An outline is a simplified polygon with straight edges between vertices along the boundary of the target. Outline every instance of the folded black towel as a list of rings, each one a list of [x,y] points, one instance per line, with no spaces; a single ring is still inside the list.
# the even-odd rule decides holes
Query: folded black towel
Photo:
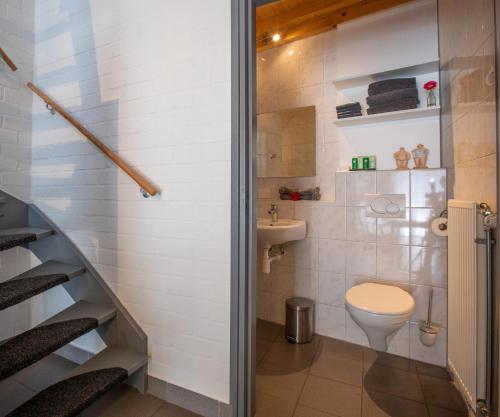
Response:
[[[355,112],[357,113],[353,113],[338,115],[338,119],[342,119],[352,117],[362,116],[362,113],[360,112]]]
[[[418,99],[418,90],[415,88],[405,88],[401,89],[366,97],[367,99],[367,104],[371,107],[377,106],[390,103],[396,101],[403,99],[411,98]]]
[[[416,78],[412,77],[413,78],[404,78],[390,79],[376,82],[369,84],[368,89],[368,95],[370,96],[385,93],[390,91],[403,89],[408,88],[416,88]]]
[[[342,111],[351,110],[355,109],[356,110],[361,110],[361,106],[359,102],[354,102],[356,103],[350,103],[342,105],[337,106],[336,108],[337,112]]]
[[[403,99],[389,103],[388,103],[373,107],[370,107],[367,111],[368,115],[390,112],[395,111],[412,109],[417,108],[418,104],[418,99],[412,98],[406,98],[408,99]]]
[[[357,113],[361,112],[361,109],[357,109],[348,111],[337,112],[337,115],[346,115],[350,114]]]

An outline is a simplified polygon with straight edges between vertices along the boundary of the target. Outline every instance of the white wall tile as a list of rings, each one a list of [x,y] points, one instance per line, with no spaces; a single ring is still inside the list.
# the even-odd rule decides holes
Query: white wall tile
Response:
[[[370,242],[375,243],[377,240],[377,219],[372,217],[367,217],[365,207],[347,207],[347,240],[353,241]]]
[[[355,242],[347,242],[347,262],[346,270],[349,275],[360,275],[366,277],[375,277],[377,272],[377,247],[375,243]]]
[[[433,248],[413,246],[411,249],[411,280],[412,284],[429,285],[440,287],[447,287],[447,250],[442,248]]]
[[[431,246],[447,247],[447,238],[435,235],[431,229],[431,224],[434,219],[440,216],[441,212],[445,209],[443,209],[411,208],[411,244],[419,246]]]
[[[384,244],[396,244],[409,245],[410,241],[410,210],[406,208],[405,214],[405,218],[400,219],[398,218],[377,218],[377,243]]]
[[[343,307],[344,303],[346,288],[345,284],[346,280],[345,275],[327,272],[321,271],[319,273],[319,282],[318,303],[325,304],[335,307]]]
[[[411,285],[411,293],[415,300],[416,304],[414,313],[412,314],[411,321],[417,323],[421,320],[427,320],[428,316],[428,305],[430,290],[433,289],[433,299],[432,306],[431,321],[443,327],[447,327],[447,290],[443,288],[424,286],[417,286]]]
[[[405,357],[409,357],[410,353],[410,323],[408,322],[396,332],[388,338],[389,345],[388,346],[388,352],[397,355]]]
[[[335,200],[336,204],[343,205],[345,205],[346,199],[346,187],[347,173],[343,173],[339,172],[335,174],[335,189],[336,193],[335,196]]]
[[[427,170],[412,170],[410,174],[411,188],[411,207],[424,207],[435,208],[437,209],[446,206],[446,169],[429,169]]]
[[[365,206],[365,194],[372,194],[376,193],[376,172],[351,172],[347,174],[346,187],[346,202],[347,206]]]
[[[406,206],[410,206],[410,175],[409,171],[377,171],[377,188],[376,192],[379,194],[405,194],[406,198]]]
[[[317,307],[317,332],[320,334],[339,339],[344,340],[346,336],[346,313],[344,307],[335,307],[323,304],[319,304]]]
[[[319,239],[319,262],[318,267],[319,271],[332,272],[339,274],[344,274],[346,271],[346,242],[341,240]]]
[[[327,204],[322,204],[319,208],[319,223],[320,227],[318,227],[318,237],[321,238],[328,239],[345,240],[346,236],[346,208],[334,205]]]
[[[365,332],[356,324],[346,309],[346,340],[353,343],[364,346],[369,347],[369,342]]]
[[[377,278],[384,281],[390,281],[408,284],[409,280],[410,256],[410,247],[401,245],[385,245],[379,244],[377,247]]]

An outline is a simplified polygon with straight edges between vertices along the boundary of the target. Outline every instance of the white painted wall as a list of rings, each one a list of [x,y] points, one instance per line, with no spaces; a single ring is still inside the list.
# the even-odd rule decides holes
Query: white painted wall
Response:
[[[30,163],[31,153],[31,110],[32,96],[25,86],[26,81],[31,80],[33,75],[34,47],[33,36],[35,0],[0,0],[0,45],[12,59],[18,68],[18,72],[12,72],[4,62],[0,59],[0,185],[7,191],[14,195],[24,199],[29,198]],[[12,183],[9,178],[16,177],[16,182]]]
[[[171,2],[159,1],[37,0],[35,19],[35,81],[111,147],[162,190],[161,196],[146,200],[141,197],[137,186],[110,163],[90,144],[59,117],[50,115],[38,98],[33,101],[33,144],[31,160],[31,197],[79,246],[149,336],[150,370],[152,376],[224,402],[229,400],[230,217],[230,0],[204,1],[196,0]],[[18,175],[6,171],[1,178],[8,190],[21,186]]]
[[[437,7],[436,0],[415,0],[409,3],[338,25],[338,72],[337,77],[341,78],[380,72],[436,60],[439,55],[438,48]]]
[[[34,49],[33,36],[34,1],[10,0],[0,0],[0,45],[8,54],[19,68],[18,72],[13,73],[1,59],[0,62],[0,187],[21,198],[29,198],[30,189],[29,184],[29,176],[31,137],[31,95],[24,88],[25,80],[31,79],[33,72]],[[30,328],[39,303],[25,302],[0,312],[0,340],[12,337],[21,332]],[[22,248],[15,248],[5,252],[0,252],[0,283],[38,264],[39,260],[28,251]],[[17,177],[15,184],[9,182],[11,177]]]
[[[338,26],[337,37],[335,80],[358,75],[366,75],[438,61],[437,6],[435,0],[417,0],[407,4],[342,24]],[[440,168],[440,119],[438,114],[430,117],[348,127],[338,128],[341,167],[345,169],[351,165],[351,157],[361,155],[376,155],[378,169],[392,169],[396,166],[392,154],[402,146],[411,151],[419,143],[423,143],[430,151],[428,167]],[[337,105],[359,101],[363,109],[367,109],[366,100],[368,84],[375,80],[394,77],[416,76],[420,102],[420,107],[426,107],[426,95],[423,86],[429,80],[439,81],[439,74],[436,64],[416,73],[402,71],[382,76],[369,76],[347,84],[337,83]],[[437,97],[439,104],[439,93]]]

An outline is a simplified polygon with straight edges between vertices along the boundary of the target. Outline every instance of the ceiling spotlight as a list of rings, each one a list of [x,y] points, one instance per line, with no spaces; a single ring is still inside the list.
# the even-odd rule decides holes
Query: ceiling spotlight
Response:
[[[275,33],[272,37],[272,40],[275,42],[277,42],[281,40],[281,35],[279,33]]]
[[[293,49],[289,51],[288,54],[290,56],[292,56],[294,54],[294,50]]]

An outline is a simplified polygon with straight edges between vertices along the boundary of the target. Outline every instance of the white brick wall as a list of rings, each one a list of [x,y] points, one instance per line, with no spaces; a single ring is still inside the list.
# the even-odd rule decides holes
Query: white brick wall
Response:
[[[0,59],[0,185],[9,192],[21,198],[29,198],[29,168],[31,141],[31,110],[32,96],[25,86],[26,81],[31,80],[33,73],[34,47],[33,38],[34,16],[34,0],[0,0],[0,45],[11,58],[18,68],[18,72],[13,73],[4,62]],[[17,178],[15,182],[10,181],[13,177]]]
[[[149,336],[150,375],[225,402],[229,397],[230,210],[230,0],[147,1],[129,0],[91,1],[37,0],[35,19],[35,81],[113,149],[163,190],[161,196],[144,200],[134,182],[108,162],[94,147],[58,116],[51,116],[37,98],[33,101],[32,198],[78,244]],[[11,187],[17,186],[18,176],[7,173],[4,178]]]

